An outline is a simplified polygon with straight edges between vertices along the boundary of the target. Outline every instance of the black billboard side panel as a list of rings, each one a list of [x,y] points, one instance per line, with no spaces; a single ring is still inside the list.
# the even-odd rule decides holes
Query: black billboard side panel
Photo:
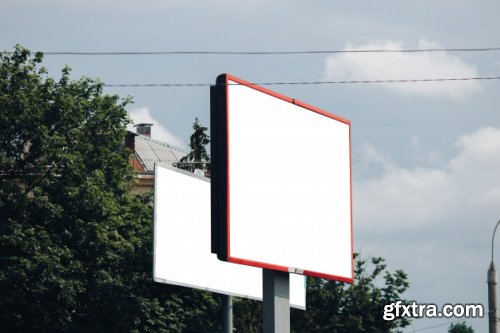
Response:
[[[211,252],[216,254],[219,260],[227,261],[227,185],[227,139],[226,135],[227,117],[226,75],[222,74],[217,77],[216,85],[210,87],[210,99],[211,157]]]

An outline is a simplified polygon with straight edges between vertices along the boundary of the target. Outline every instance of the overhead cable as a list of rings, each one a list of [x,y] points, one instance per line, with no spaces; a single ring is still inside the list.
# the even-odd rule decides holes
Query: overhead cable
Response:
[[[64,55],[87,56],[123,56],[146,55],[292,55],[315,54],[328,54],[351,53],[405,53],[428,52],[483,52],[500,51],[500,47],[491,47],[487,48],[438,48],[416,49],[369,49],[325,50],[284,51],[105,51],[101,52],[97,51],[39,51],[46,55]],[[12,54],[15,52],[9,51],[0,51],[3,54]]]
[[[390,83],[405,83],[428,82],[462,81],[485,80],[496,80],[500,79],[500,76],[492,76],[488,77],[475,77],[453,78],[416,79],[400,79],[378,80],[356,80],[334,81],[313,81],[291,82],[268,82],[252,83],[251,85],[267,86],[270,85],[316,85],[339,84],[367,84]],[[211,83],[134,83],[130,84],[104,84],[105,87],[206,87],[216,85]],[[228,84],[231,85],[239,85],[239,83]]]

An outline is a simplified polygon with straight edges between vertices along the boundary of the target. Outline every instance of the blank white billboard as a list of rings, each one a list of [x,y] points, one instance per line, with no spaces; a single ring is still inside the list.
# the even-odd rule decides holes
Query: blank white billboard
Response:
[[[212,119],[212,134],[218,147],[213,157],[212,172],[213,183],[225,199],[225,205],[214,204],[215,214],[218,218],[217,223],[227,224],[219,228],[219,244],[214,247],[219,256],[230,262],[315,276],[349,282],[353,279],[352,235],[350,122],[344,119],[309,105],[273,92],[229,75],[220,75],[212,97],[212,112],[218,113]]]
[[[155,165],[154,213],[154,280],[158,282],[184,286],[230,295],[262,300],[262,269],[220,261],[211,251],[210,188],[210,179],[167,166]],[[305,277],[300,275],[290,274],[290,303],[293,307],[305,309],[306,304]]]

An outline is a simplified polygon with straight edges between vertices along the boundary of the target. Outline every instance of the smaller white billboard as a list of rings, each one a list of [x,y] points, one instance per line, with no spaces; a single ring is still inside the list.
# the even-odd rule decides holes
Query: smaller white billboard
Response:
[[[262,300],[262,269],[255,267],[230,263],[218,260],[216,254],[211,253],[211,226],[210,179],[202,177],[169,166],[155,165],[154,213],[154,280],[161,283],[165,283],[195,288],[229,295]],[[290,305],[296,308],[305,309],[306,301],[305,276],[290,274]]]

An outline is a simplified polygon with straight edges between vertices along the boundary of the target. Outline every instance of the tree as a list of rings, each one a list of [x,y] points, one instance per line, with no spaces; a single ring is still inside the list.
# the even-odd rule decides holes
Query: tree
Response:
[[[103,84],[97,80],[86,78],[71,81],[69,68],[64,68],[59,80],[49,77],[46,69],[40,66],[44,56],[40,53],[34,54],[17,45],[13,53],[0,55],[0,332],[193,332],[202,326],[207,333],[221,330],[213,315],[220,305],[209,294],[155,283],[152,277],[152,205],[151,194],[140,196],[130,192],[136,176],[129,163],[130,152],[122,147],[129,119],[125,107],[132,99],[103,94]]]
[[[375,257],[368,261],[355,254],[355,279],[353,284],[310,277],[307,278],[307,310],[291,309],[291,332],[319,332],[354,333],[361,332],[386,333],[408,326],[409,322],[407,318],[396,318],[392,321],[384,321],[383,316],[384,305],[401,300],[405,302],[402,296],[409,286],[407,275],[401,270],[389,272],[383,258]],[[239,299],[235,303],[235,327],[237,332],[261,332],[262,312],[261,302]],[[377,286],[382,280],[384,285]]]
[[[307,297],[307,311],[294,310],[292,313],[295,332],[336,332],[340,333],[347,332],[353,333],[358,332],[386,333],[409,325],[408,318],[400,317],[390,321],[383,320],[383,311],[385,305],[401,300],[407,302],[402,296],[409,286],[407,275],[403,270],[397,270],[393,272],[388,271],[384,259],[380,257],[373,257],[368,261],[355,254],[355,265],[354,269],[355,279],[352,285],[335,281],[312,278],[308,278]],[[380,281],[384,281],[382,286],[377,285]]]
[[[203,170],[206,174],[210,175],[210,158],[207,152],[205,147],[210,141],[209,135],[206,133],[208,129],[207,127],[203,127],[199,122],[198,117],[193,124],[193,128],[194,132],[190,137],[190,147],[191,149],[189,153],[181,159],[178,165],[179,168],[193,172],[195,169],[199,169]]]
[[[474,333],[474,330],[464,322],[460,322],[462,323],[457,323],[451,324],[448,330],[448,333]]]

